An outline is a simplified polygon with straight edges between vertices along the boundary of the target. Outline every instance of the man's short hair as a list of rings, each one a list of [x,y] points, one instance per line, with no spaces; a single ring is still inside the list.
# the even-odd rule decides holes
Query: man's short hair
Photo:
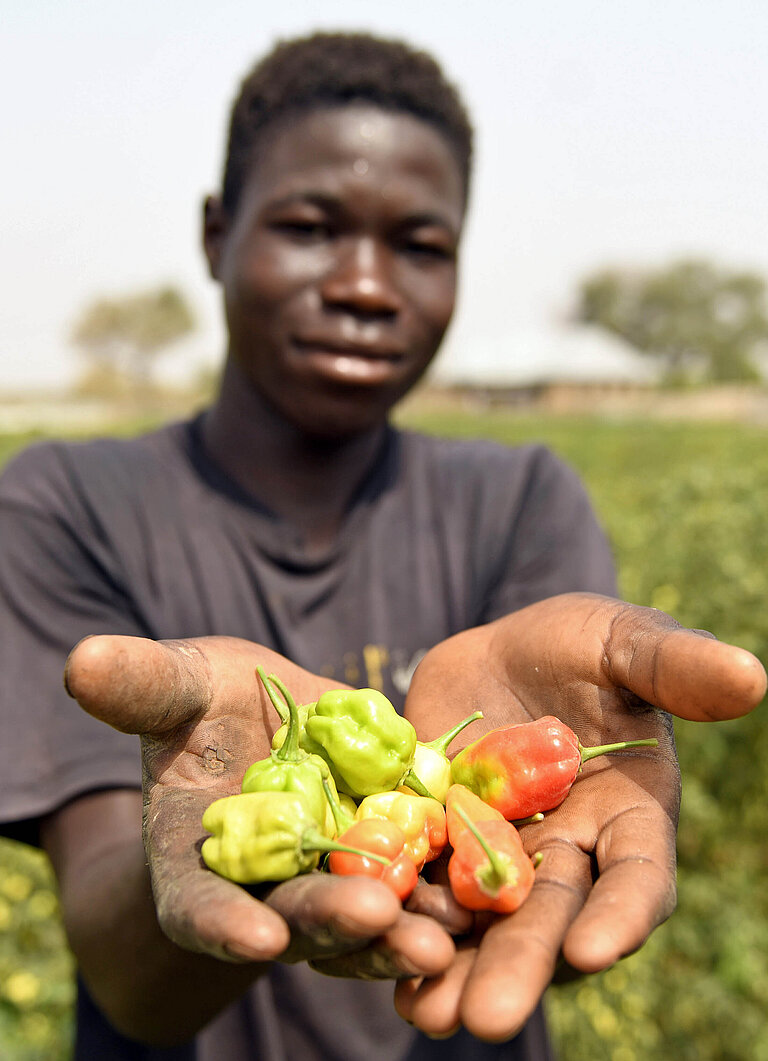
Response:
[[[462,174],[465,196],[469,186],[473,133],[471,123],[458,91],[446,78],[439,64],[429,54],[396,40],[383,39],[364,33],[318,33],[281,42],[246,75],[232,109],[222,191],[223,205],[231,212],[235,210],[258,144],[266,128],[283,117],[321,107],[343,105],[358,101],[373,103],[387,110],[404,112],[428,122],[445,136],[453,151]]]

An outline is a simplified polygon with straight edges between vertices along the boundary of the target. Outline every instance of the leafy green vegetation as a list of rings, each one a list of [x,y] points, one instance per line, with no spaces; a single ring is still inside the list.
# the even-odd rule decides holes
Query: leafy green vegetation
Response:
[[[66,946],[60,919],[55,884],[48,862],[41,852],[15,842],[3,840],[0,844],[0,1056],[10,1061],[65,1061],[70,1055],[74,993],[72,962]]]
[[[678,722],[675,727],[685,783],[679,842],[679,909],[640,952],[602,974],[551,989],[547,1002],[553,1038],[562,1061],[768,1061],[768,844],[768,785],[764,765],[768,758],[768,726],[760,709],[745,719],[710,727]],[[406,424],[442,434],[495,438],[509,444],[535,440],[548,444],[582,474],[613,544],[620,570],[622,595],[633,602],[663,608],[686,625],[710,630],[722,639],[743,645],[768,663],[768,610],[764,609],[768,579],[764,542],[768,516],[768,448],[764,429],[738,425],[531,418],[499,410],[432,412],[413,404],[401,417]],[[71,1030],[71,965],[65,950],[48,865],[38,853],[6,841],[0,845],[0,1055],[14,1061],[66,1061]],[[0,438],[0,460],[30,439]]]

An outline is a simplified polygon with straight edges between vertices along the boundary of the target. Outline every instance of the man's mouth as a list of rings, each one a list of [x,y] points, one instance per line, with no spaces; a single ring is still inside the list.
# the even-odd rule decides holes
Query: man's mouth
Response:
[[[364,384],[374,384],[389,380],[397,366],[404,361],[405,355],[396,348],[379,344],[353,343],[329,341],[321,337],[294,340],[294,345],[304,361],[326,376],[332,376],[340,381]]]

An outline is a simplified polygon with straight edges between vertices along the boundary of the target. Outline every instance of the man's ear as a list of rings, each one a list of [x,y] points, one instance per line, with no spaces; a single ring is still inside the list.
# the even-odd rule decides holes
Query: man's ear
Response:
[[[207,196],[204,202],[203,209],[203,247],[208,262],[210,275],[214,279],[220,279],[220,267],[223,250],[223,245],[229,228],[229,216],[218,196]]]

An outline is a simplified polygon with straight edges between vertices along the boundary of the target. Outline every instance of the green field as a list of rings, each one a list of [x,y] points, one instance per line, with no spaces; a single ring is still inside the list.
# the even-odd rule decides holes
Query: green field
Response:
[[[768,724],[761,708],[746,719],[714,726],[675,725],[685,784],[679,840],[679,903],[677,911],[638,954],[605,973],[551,990],[547,1007],[560,1061],[768,1061],[768,780]],[[768,432],[757,428],[718,424],[528,418],[493,410],[478,412],[428,412],[413,405],[403,417],[407,424],[442,434],[490,437],[512,444],[533,440],[546,442],[581,473],[614,546],[625,599],[662,608],[683,622],[748,648],[768,663],[768,559],[765,545],[768,516]],[[37,853],[7,842],[0,844],[0,1056],[9,1061],[66,1061],[71,1027],[71,966],[62,941],[54,892],[46,863]],[[26,440],[0,437],[0,460]]]

